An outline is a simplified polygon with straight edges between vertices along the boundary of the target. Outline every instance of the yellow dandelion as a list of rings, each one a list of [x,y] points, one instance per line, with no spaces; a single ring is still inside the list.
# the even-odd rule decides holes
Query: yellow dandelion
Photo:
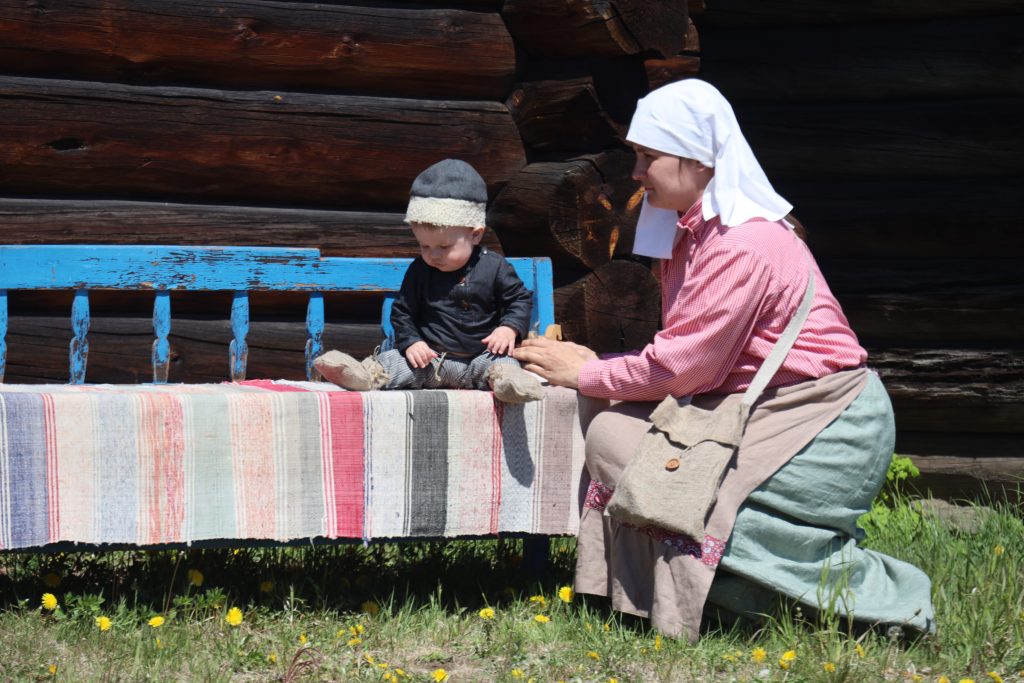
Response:
[[[854,649],[859,658],[865,658],[866,651],[861,644],[857,643]]]
[[[149,619],[147,623],[150,627],[155,629],[161,627],[165,622],[165,617],[158,615]]]
[[[478,614],[481,619],[488,620],[493,620],[495,617],[495,612],[493,608],[487,607],[480,610]]]
[[[760,647],[757,647],[752,650],[750,655],[752,660],[757,663],[763,662],[767,658],[767,653],[765,649]]]
[[[525,676],[524,672],[521,669],[515,668],[511,670],[511,675],[513,678],[520,679]]]
[[[1000,674],[994,671],[988,671],[987,676],[995,683],[1004,683],[1004,681]]]
[[[405,671],[401,668],[397,668],[393,671],[399,676],[405,676],[407,675]]]
[[[607,683],[618,683],[618,679],[616,678],[609,678]]]
[[[376,666],[381,669],[383,670],[389,668],[389,665],[385,662],[378,662]]]
[[[56,596],[51,593],[43,593],[41,600],[41,604],[44,609],[50,611],[56,610],[59,604]]]
[[[562,586],[558,591],[558,596],[561,601],[565,603],[569,603],[573,600],[574,593],[572,588],[568,586]]]
[[[270,593],[273,589],[274,583],[269,580],[265,580],[260,583],[259,588],[260,592],[265,593]]]
[[[946,676],[945,675],[941,675],[938,680],[937,683],[951,683],[950,679]]]
[[[275,653],[270,653],[267,655],[267,659],[268,663],[272,664],[276,664],[277,660],[277,657]]]
[[[829,673],[835,673],[836,667],[834,663],[830,661],[823,663],[822,667],[824,672]]]
[[[655,638],[654,643],[654,647],[655,651],[659,651],[662,647],[662,638],[659,634]]]
[[[49,572],[42,577],[42,581],[46,586],[51,588],[55,588],[59,586],[61,582],[61,577],[53,572]]]
[[[371,616],[374,616],[378,614],[380,610],[380,606],[376,602],[372,601],[364,601],[361,606],[361,610],[365,613]]]
[[[600,656],[597,652],[593,651],[588,651],[586,654],[588,657],[596,661],[600,660]]]
[[[964,678],[960,679],[959,683],[975,683],[974,679],[968,678]]]
[[[375,664],[376,662],[375,657],[367,653],[365,654],[364,655],[364,659],[370,664]]]
[[[796,658],[796,652],[793,650],[788,650],[779,658],[778,664],[782,669],[787,670],[790,668],[791,664]]]
[[[194,587],[202,587],[204,580],[204,576],[202,572],[196,569],[190,569],[187,573],[188,580],[190,584]]]
[[[49,673],[51,676],[55,676],[57,672],[58,668],[56,664],[50,664],[48,668]]]
[[[358,637],[351,637],[347,642],[348,647],[354,647],[362,643],[362,639]]]
[[[920,674],[916,673],[912,673],[911,676],[911,681],[914,683],[921,683],[924,679],[924,677]]]
[[[538,604],[542,607],[546,606],[546,598],[542,595],[534,595],[529,598],[529,602],[532,603]]]
[[[443,668],[439,668],[434,670],[431,674],[431,679],[437,683],[441,683],[448,680],[449,676],[447,672]]]
[[[357,624],[349,628],[350,632],[354,635],[360,635],[364,633],[365,629],[362,624]]]
[[[725,661],[730,662],[736,662],[737,660],[736,656],[732,654],[728,653],[722,655],[722,659]]]
[[[239,555],[241,551],[237,548],[233,550],[233,555],[237,556],[238,555]]]
[[[306,634],[305,633],[301,633],[298,639],[301,645],[306,645],[308,642],[308,638]]]
[[[230,626],[235,627],[239,626],[243,621],[243,612],[237,607],[233,607],[226,613],[225,620]]]
[[[95,618],[95,623],[97,627],[100,631],[107,631],[111,629],[112,623],[110,618],[105,616],[100,616]]]
[[[157,649],[162,649],[163,645],[161,640],[158,636],[156,639],[155,637],[155,642]]]
[[[611,631],[611,627],[610,623],[604,623],[603,626],[603,631],[605,632],[609,632]]]
[[[993,551],[996,556],[1000,556],[1004,554],[1005,550],[1004,546],[1000,544],[997,544],[993,549]]]
[[[543,614],[539,614],[534,617],[534,621],[541,624],[545,624],[549,622],[550,618]]]

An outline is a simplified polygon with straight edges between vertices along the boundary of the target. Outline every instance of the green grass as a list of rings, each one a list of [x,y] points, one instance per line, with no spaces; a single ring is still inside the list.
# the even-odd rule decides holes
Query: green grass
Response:
[[[917,511],[913,503],[898,498],[890,507],[881,507],[866,520],[870,546],[919,565],[933,578],[938,633],[912,641],[881,630],[865,630],[828,615],[812,617],[795,608],[780,607],[760,628],[750,625],[710,626],[698,645],[659,637],[640,621],[618,617],[599,600],[559,599],[559,589],[571,583],[574,549],[572,538],[555,541],[551,573],[539,584],[525,579],[519,541],[418,543],[304,548],[0,555],[0,680],[127,681],[147,680],[258,681],[430,681],[446,673],[451,681],[823,681],[939,681],[942,675],[955,683],[963,679],[1021,681],[1024,659],[1024,526],[1016,511],[1003,507],[982,516],[977,529],[967,533]],[[231,607],[242,609],[243,623],[233,627],[224,619]],[[41,607],[43,593],[52,593],[60,604],[54,611]],[[109,617],[111,629],[101,632],[96,617]],[[147,624],[154,615],[166,619],[157,629]],[[792,650],[793,656],[784,669],[779,660]],[[493,619],[480,616],[484,608],[494,609]]]

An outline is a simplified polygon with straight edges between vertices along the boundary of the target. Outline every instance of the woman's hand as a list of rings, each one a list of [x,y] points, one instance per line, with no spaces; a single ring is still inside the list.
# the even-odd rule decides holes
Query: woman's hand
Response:
[[[573,388],[577,388],[580,369],[586,362],[599,358],[592,350],[571,342],[561,342],[545,338],[530,338],[522,342],[521,346],[514,350],[513,356],[523,364],[524,369],[541,376],[551,384]]]

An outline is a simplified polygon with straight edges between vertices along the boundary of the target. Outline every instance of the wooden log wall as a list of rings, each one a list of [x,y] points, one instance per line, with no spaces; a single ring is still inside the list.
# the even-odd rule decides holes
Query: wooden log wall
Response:
[[[661,58],[663,79],[681,67],[668,62],[690,46],[686,3],[675,0],[447,0],[319,3],[270,0],[242,0],[228,5],[187,0],[54,0],[44,3],[0,0],[0,92],[7,103],[0,115],[0,227],[5,243],[163,243],[317,247],[335,256],[413,256],[418,248],[402,220],[410,182],[423,168],[445,157],[465,158],[485,176],[494,208],[486,244],[516,255],[549,255],[555,260],[560,320],[575,340],[611,351],[655,331],[659,311],[611,297],[616,281],[640,295],[657,287],[643,265],[622,258],[632,240],[637,200],[620,140],[637,99],[648,91],[648,61]],[[148,377],[151,304],[144,295],[106,294],[94,298],[88,382],[134,381]],[[68,297],[12,293],[7,382],[65,380]],[[174,296],[171,381],[215,381],[226,377],[228,305],[222,295]],[[249,376],[301,378],[305,304],[298,296],[254,296]],[[376,299],[334,294],[327,302],[326,345],[365,355],[378,342]]]
[[[1024,138],[1016,128],[1024,110],[1024,4],[1000,0],[961,2],[885,2],[708,0],[692,15],[701,35],[701,77],[713,82],[730,99],[754,149],[777,189],[792,202],[829,283],[892,395],[897,421],[897,452],[912,456],[925,473],[918,485],[942,496],[973,496],[984,481],[992,493],[1016,495],[1024,470],[1024,277],[1021,262],[1024,240],[1019,218],[1024,212]]]

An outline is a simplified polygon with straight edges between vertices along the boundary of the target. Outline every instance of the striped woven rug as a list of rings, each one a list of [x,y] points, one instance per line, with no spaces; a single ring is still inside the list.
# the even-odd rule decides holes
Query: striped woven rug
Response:
[[[317,537],[364,539],[482,536],[504,533],[576,534],[583,449],[574,391],[547,387],[544,400],[520,406],[500,404],[483,391],[395,391],[363,393],[327,390],[323,384],[258,381],[238,384],[196,385],[0,385],[0,549],[30,548],[58,542],[146,545],[228,539],[255,539],[280,542]]]

